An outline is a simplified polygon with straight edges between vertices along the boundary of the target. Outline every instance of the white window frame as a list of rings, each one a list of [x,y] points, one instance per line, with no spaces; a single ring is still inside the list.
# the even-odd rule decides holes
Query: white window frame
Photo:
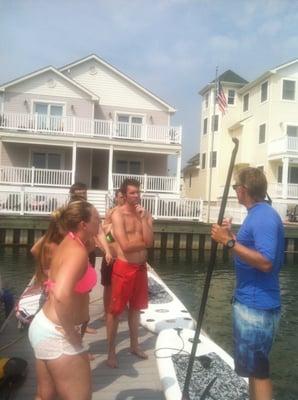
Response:
[[[227,106],[230,107],[235,107],[236,103],[236,97],[237,93],[235,89],[228,89],[227,92]],[[228,103],[229,95],[229,91],[234,91],[234,102],[232,103]]]
[[[217,130],[214,129],[214,133],[218,133],[219,131],[219,122],[220,122],[219,118],[219,114],[215,114],[214,116],[213,114],[211,118],[212,124],[211,128],[213,129],[214,122],[215,118],[213,117],[217,117]]]
[[[48,154],[60,154],[61,158],[61,170],[65,170],[65,151],[64,151],[60,149],[55,149],[53,146],[53,149],[45,149],[41,147],[33,147],[35,148],[30,148],[29,153],[29,163],[28,167],[31,168],[33,167],[33,153],[41,153],[46,154],[46,168],[44,169],[49,169],[47,165],[48,163]]]
[[[140,162],[141,170],[140,174],[135,174],[138,175],[144,175],[144,159],[132,156],[118,155],[114,157],[113,164],[113,171],[117,171],[116,170],[117,161],[127,161],[128,163],[128,167],[130,162]],[[130,172],[126,172],[126,174],[130,174]],[[112,173],[116,173],[118,172],[114,172]],[[119,174],[121,174],[120,172]]]
[[[52,101],[41,99],[43,100],[36,99],[32,99],[31,102],[31,107],[32,113],[33,115],[37,114],[35,111],[35,104],[37,103],[41,103],[49,105],[47,106],[51,105],[58,106],[58,105],[62,106],[62,114],[61,118],[66,116],[66,102],[56,101]],[[50,116],[49,111],[49,106],[47,116]]]
[[[250,100],[249,102],[250,98],[250,94],[249,92],[247,93],[244,95],[243,94],[243,99],[242,110],[244,113],[249,111],[249,106]],[[247,95],[248,97],[248,106],[246,110],[244,110],[244,99]]]
[[[298,123],[296,122],[294,123],[286,123],[285,125],[286,129],[285,130],[285,135],[288,136],[287,129],[288,131],[288,126],[292,126],[297,128],[297,134],[298,132]],[[298,138],[298,134],[296,137]],[[294,136],[289,136],[292,137]]]
[[[210,170],[212,168],[217,168],[218,161],[218,157],[217,153],[218,153],[216,150],[214,151],[215,150],[209,152],[209,166]],[[215,157],[215,164],[216,165],[212,166],[213,156],[213,152],[216,156]]]
[[[296,91],[297,93],[297,80],[293,79],[283,78],[281,81],[281,101],[285,102],[289,102],[292,103],[296,101],[297,96]],[[283,89],[284,81],[291,81],[295,83],[295,91],[294,95],[295,93],[294,99],[284,99],[283,96]]]
[[[267,80],[263,81],[260,85],[260,103],[263,104],[267,102],[268,102],[269,98],[269,80]],[[266,100],[263,100],[262,102],[262,87],[266,82],[267,84],[267,96]]]
[[[267,134],[266,136],[267,130],[267,124],[268,123],[264,122],[260,124],[259,123],[258,136],[258,144],[260,144],[261,145],[266,143],[266,138]],[[260,142],[260,130],[261,126],[262,126],[265,125],[265,129],[264,140],[263,142]]]
[[[129,117],[129,124],[132,124],[131,119],[134,117],[142,117],[142,124],[138,124],[144,126],[145,124],[146,118],[146,114],[141,113],[137,113],[126,111],[115,111],[114,114],[114,120],[116,123],[119,122],[118,119],[118,115],[125,115]]]

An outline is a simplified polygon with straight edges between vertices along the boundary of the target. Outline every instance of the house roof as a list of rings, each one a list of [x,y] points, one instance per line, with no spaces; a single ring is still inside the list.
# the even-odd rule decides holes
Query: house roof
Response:
[[[144,93],[145,93],[154,99],[168,109],[168,111],[172,113],[176,112],[176,109],[154,94],[150,91],[139,84],[134,80],[125,74],[120,71],[112,65],[95,54],[92,54],[88,56],[73,62],[73,63],[68,64],[58,69],[62,72],[66,70],[93,59],[94,60],[103,65],[107,68],[114,72],[116,74],[136,87]]]
[[[227,70],[218,77],[218,79],[221,83],[222,85],[227,84],[231,86],[240,86],[240,87],[248,83],[248,81],[243,78],[239,75],[237,74],[233,71],[229,69],[230,70]],[[215,84],[215,79],[203,87],[198,93],[202,95],[208,90]]]
[[[54,67],[52,66],[48,66],[43,68],[25,75],[8,82],[7,82],[0,86],[0,91],[4,91],[5,89],[9,87],[17,84],[34,77],[42,74],[46,72],[50,71],[57,75],[61,78],[79,89],[89,95],[92,99],[93,100],[99,100],[99,97],[72,79],[66,76]]]
[[[296,63],[298,63],[298,59],[297,58],[277,66],[276,67],[272,69],[267,71],[254,80],[250,82],[244,86],[239,90],[239,93],[242,94],[246,92],[256,85],[267,79],[272,75],[275,74],[282,69],[283,69]]]

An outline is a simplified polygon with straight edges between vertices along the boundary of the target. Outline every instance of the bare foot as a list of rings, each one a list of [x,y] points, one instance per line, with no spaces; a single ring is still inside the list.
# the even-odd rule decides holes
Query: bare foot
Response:
[[[106,361],[107,366],[111,368],[118,368],[118,363],[117,358],[115,354],[111,354],[113,355],[109,355]]]
[[[130,351],[132,355],[133,354],[142,359],[148,359],[148,355],[144,352],[138,348],[136,349],[132,349],[131,347]]]
[[[89,325],[88,327],[87,325],[85,333],[92,334],[96,334],[97,332],[97,330],[93,328],[92,329]]]
[[[88,353],[89,362],[90,361],[96,360],[95,359],[96,357],[94,355],[90,353]]]

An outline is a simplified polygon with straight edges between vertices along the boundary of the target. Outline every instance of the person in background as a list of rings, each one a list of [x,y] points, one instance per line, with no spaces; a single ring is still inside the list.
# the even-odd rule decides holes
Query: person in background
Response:
[[[108,309],[110,303],[111,295],[111,282],[113,263],[117,255],[117,244],[113,236],[112,225],[112,215],[117,208],[118,207],[123,205],[124,201],[123,195],[119,189],[115,191],[114,207],[110,209],[107,213],[102,225],[103,230],[105,234],[109,247],[112,259],[111,263],[107,263],[106,258],[103,258],[101,268],[101,283],[104,287],[103,292],[103,297],[105,316],[107,315]]]
[[[74,201],[83,200],[87,201],[87,185],[84,183],[80,182],[76,182],[70,187],[69,194],[69,200],[70,202]]]
[[[249,167],[240,170],[236,177],[236,183],[232,186],[236,192],[239,203],[247,208],[248,213],[236,237],[232,231],[230,221],[225,221],[222,226],[213,225],[211,233],[212,239],[224,245],[233,253],[236,272],[236,287],[233,302],[233,329],[235,370],[241,376],[249,378],[250,400],[272,400],[272,385],[269,375],[269,355],[279,324],[281,305],[279,282],[279,273],[284,261],[284,229],[280,216],[265,200],[267,189],[267,181],[263,172],[256,168]]]
[[[137,180],[131,179],[127,179],[123,181],[120,189],[124,199],[124,204],[118,207],[112,214],[112,225],[113,235],[117,243],[117,258],[113,265],[112,278],[112,293],[107,320],[108,344],[108,352],[107,365],[112,368],[118,367],[115,348],[116,337],[118,326],[119,316],[129,303],[128,320],[130,335],[130,352],[139,357],[145,359],[149,357],[139,348],[138,330],[139,324],[140,310],[148,307],[148,286],[146,260],[147,260],[147,248],[151,247],[153,243],[152,218],[149,212],[140,205],[140,184]]]
[[[62,231],[68,232],[59,245],[51,262],[49,273],[48,286],[49,295],[44,305],[34,318],[29,328],[29,338],[35,354],[37,375],[37,400],[53,399],[57,396],[62,399],[70,399],[91,400],[91,377],[90,364],[87,350],[83,347],[80,329],[89,313],[89,293],[96,284],[96,272],[88,262],[88,252],[86,248],[86,243],[94,238],[98,234],[100,219],[97,210],[89,203],[85,201],[71,202],[65,209],[60,210],[59,222]]]

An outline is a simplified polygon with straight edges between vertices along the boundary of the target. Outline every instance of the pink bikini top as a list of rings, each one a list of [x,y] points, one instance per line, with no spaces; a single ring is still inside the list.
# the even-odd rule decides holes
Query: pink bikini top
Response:
[[[74,290],[77,293],[87,293],[92,290],[92,288],[96,285],[97,281],[97,278],[96,271],[88,261],[87,269],[85,273],[81,279],[76,283]],[[78,241],[81,245],[85,247],[80,238],[73,233],[74,232],[69,232],[68,235],[71,238]],[[55,284],[55,282],[49,279],[45,282],[46,287],[48,290],[52,289]]]

